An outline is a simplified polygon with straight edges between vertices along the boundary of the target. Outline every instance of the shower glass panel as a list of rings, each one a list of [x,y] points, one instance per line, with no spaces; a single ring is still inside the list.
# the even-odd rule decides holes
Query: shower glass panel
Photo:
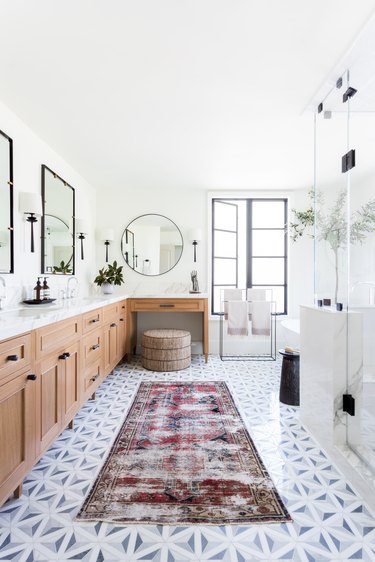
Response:
[[[375,69],[361,67],[361,72],[366,71],[366,81],[362,80],[356,70],[351,71],[350,80],[352,86],[359,90],[349,101],[350,118],[348,135],[350,148],[355,148],[357,164],[351,171],[348,191],[350,206],[351,240],[349,256],[348,303],[348,336],[348,372],[347,391],[355,400],[355,416],[347,415],[347,444],[371,470],[375,472],[375,184],[375,73]],[[354,347],[350,345],[351,321],[356,315],[361,317],[361,334],[360,357]]]
[[[330,318],[335,327],[334,406],[334,437],[336,445],[348,447],[375,473],[375,184],[375,62],[369,57],[367,68],[364,63],[346,72],[331,90],[323,101],[323,108],[315,115],[315,171],[314,194],[315,224],[315,302],[330,299]],[[355,151],[355,160],[351,158],[351,151]]]

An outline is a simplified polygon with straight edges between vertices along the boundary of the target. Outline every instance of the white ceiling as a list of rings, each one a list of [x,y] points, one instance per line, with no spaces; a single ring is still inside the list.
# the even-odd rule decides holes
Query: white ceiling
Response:
[[[333,68],[348,49],[375,9],[375,0],[212,0],[0,0],[0,99],[7,105],[97,188],[194,188],[210,189],[285,188],[310,187],[312,180],[313,125],[311,113],[304,111]]]

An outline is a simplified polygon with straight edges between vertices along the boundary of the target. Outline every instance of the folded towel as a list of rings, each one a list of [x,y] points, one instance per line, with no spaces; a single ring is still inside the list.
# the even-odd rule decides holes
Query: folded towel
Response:
[[[223,311],[225,315],[225,319],[229,318],[228,317],[228,302],[231,301],[241,301],[242,299],[242,289],[236,289],[238,288],[234,289],[224,289],[223,292],[224,309]]]
[[[248,301],[265,301],[266,299],[266,290],[264,289],[252,288],[248,288],[247,291],[247,297],[246,297]]]
[[[228,307],[228,335],[240,335],[244,336],[248,335],[248,303],[245,301],[230,301],[227,303]]]
[[[253,301],[252,304],[252,335],[270,335],[271,327],[270,321],[271,319],[270,315],[271,311],[271,301]]]

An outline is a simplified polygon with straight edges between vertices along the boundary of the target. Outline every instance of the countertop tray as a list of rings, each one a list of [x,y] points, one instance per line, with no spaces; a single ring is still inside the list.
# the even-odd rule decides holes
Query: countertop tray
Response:
[[[55,301],[57,299],[46,299],[38,300],[35,299],[31,300],[24,300],[23,303],[30,305],[38,305],[49,304]]]

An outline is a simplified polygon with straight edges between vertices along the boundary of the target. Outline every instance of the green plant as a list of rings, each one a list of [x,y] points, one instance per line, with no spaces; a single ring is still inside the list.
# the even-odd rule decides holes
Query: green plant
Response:
[[[94,280],[94,283],[101,287],[104,283],[107,283],[120,286],[124,281],[122,270],[123,270],[123,266],[118,266],[116,261],[114,261],[113,264],[108,264],[107,268],[100,269],[98,274]]]
[[[375,230],[375,199],[370,200],[350,215],[349,220],[349,228],[348,227],[346,208],[347,195],[346,190],[341,190],[338,194],[336,201],[331,209],[323,213],[324,205],[324,198],[321,193],[317,193],[315,199],[315,213],[312,204],[304,211],[291,210],[294,214],[294,221],[290,222],[291,238],[295,242],[305,233],[314,239],[314,233],[307,232],[305,231],[314,226],[316,220],[316,228],[317,240],[322,240],[326,241],[334,254],[335,274],[335,303],[337,301],[339,278],[338,272],[339,266],[339,251],[346,247],[349,229],[349,239],[351,244],[359,243],[362,244],[367,235]],[[310,190],[309,195],[310,199],[314,200],[314,191]]]
[[[72,272],[72,269],[70,265],[70,260],[69,262],[65,264],[66,263],[62,260],[59,265],[60,266],[53,266],[53,273],[57,273],[68,274]]]

